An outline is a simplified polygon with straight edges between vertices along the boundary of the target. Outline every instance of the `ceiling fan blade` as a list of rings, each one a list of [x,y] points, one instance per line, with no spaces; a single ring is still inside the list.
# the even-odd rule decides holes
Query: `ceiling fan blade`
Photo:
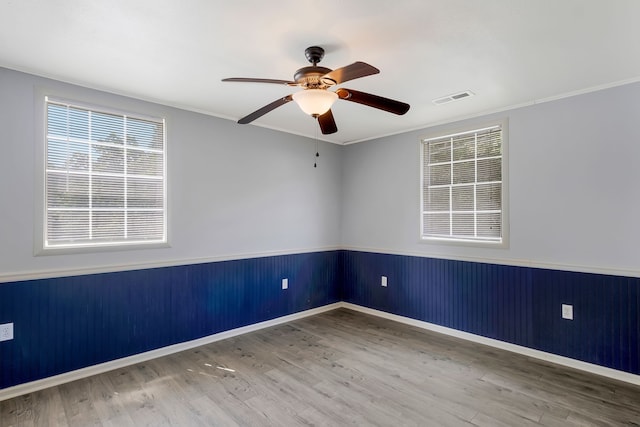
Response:
[[[339,68],[328,73],[323,76],[321,80],[330,80],[338,84],[351,80],[379,73],[380,70],[366,63],[359,61],[344,67]]]
[[[336,133],[338,129],[331,110],[328,110],[327,112],[319,116],[317,120],[321,129],[322,134],[331,134]]]
[[[272,79],[250,78],[226,78],[221,80],[224,82],[238,82],[261,83],[265,83],[282,84],[291,86],[293,85],[297,85],[297,83],[292,81],[284,80]]]
[[[340,88],[335,91],[341,99],[365,105],[399,115],[403,115],[410,109],[410,105],[405,103],[371,94],[343,88]]]
[[[238,120],[238,124],[247,124],[255,120],[278,107],[283,105],[293,100],[292,96],[288,95],[273,102],[269,104]]]

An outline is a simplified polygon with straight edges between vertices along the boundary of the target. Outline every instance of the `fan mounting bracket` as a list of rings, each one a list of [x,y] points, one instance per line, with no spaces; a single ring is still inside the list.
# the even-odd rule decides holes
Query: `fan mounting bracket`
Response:
[[[318,46],[312,46],[305,49],[305,56],[309,62],[313,64],[315,66],[323,59],[324,55],[325,52],[323,48]]]

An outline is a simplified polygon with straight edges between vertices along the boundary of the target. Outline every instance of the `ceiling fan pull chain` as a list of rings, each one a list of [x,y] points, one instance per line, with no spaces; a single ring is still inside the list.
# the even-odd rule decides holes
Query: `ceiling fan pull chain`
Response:
[[[318,126],[314,126],[315,132],[314,130],[315,136],[315,146],[316,152],[315,156],[316,158],[316,162],[314,162],[314,168],[317,168],[317,158],[319,157],[318,146]],[[316,122],[318,119],[319,118],[316,118]]]

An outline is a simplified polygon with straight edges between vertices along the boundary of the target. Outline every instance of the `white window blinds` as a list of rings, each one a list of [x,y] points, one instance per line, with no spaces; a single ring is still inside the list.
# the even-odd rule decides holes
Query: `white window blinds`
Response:
[[[422,140],[423,163],[422,168],[422,238],[435,238],[502,242],[502,126],[496,126],[452,135]]]
[[[46,99],[46,110],[45,239],[45,248],[94,246],[142,243],[166,243],[166,194],[164,121],[97,110]]]

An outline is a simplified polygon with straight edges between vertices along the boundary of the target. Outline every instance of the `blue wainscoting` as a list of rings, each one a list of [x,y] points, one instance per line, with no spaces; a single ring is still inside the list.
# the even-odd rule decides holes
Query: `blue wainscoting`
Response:
[[[0,323],[14,322],[15,340],[0,343],[0,389],[63,373],[340,301],[351,303],[635,374],[640,374],[640,279],[636,278],[353,251],[329,251],[300,254],[8,283],[0,283]],[[562,303],[574,305],[574,321],[560,319]],[[281,291],[281,278],[289,278],[289,290]],[[388,287],[381,287],[380,280],[383,275],[388,277]]]
[[[351,303],[571,358],[635,374],[640,374],[640,278],[635,278],[437,259],[350,251],[344,253],[342,262],[343,274],[342,300]],[[561,319],[561,304],[572,304],[574,308],[574,321]],[[388,277],[388,287],[382,287],[380,281],[383,275]]]
[[[0,283],[0,323],[14,322],[14,340],[0,343],[0,389],[132,355],[332,303],[339,301],[341,251],[322,252],[258,258],[151,269],[5,283]],[[281,278],[289,278],[289,290],[281,290]]]

